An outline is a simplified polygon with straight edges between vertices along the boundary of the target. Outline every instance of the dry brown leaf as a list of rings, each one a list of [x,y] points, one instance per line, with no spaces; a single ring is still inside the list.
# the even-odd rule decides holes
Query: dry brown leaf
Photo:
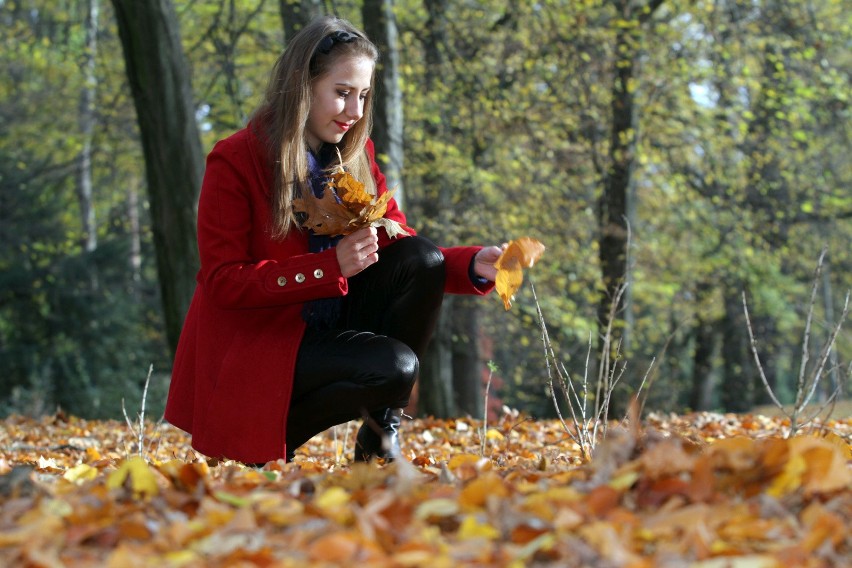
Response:
[[[396,190],[389,190],[377,199],[360,210],[358,217],[349,222],[349,229],[353,231],[370,225],[375,221],[383,217],[387,209],[388,203]]]
[[[377,198],[365,191],[365,186],[348,172],[341,169],[330,175],[330,180],[324,189],[322,197],[318,198],[311,194],[293,200],[293,208],[295,212],[304,214],[306,218],[301,226],[311,229],[315,234],[332,236],[347,235],[365,227],[372,226],[385,228],[390,238],[409,234],[409,228],[393,220],[384,218],[389,202],[395,193],[395,189],[386,192]]]
[[[351,209],[360,209],[371,204],[374,198],[374,196],[366,192],[364,184],[359,181],[347,171],[339,171],[332,174],[330,186],[336,190],[341,200]]]
[[[529,237],[523,237],[511,241],[495,263],[497,274],[495,283],[497,291],[503,301],[506,310],[510,309],[512,301],[523,280],[523,269],[532,267],[543,254],[545,247],[540,241]]]
[[[321,198],[317,198],[311,194],[306,197],[297,198],[293,200],[293,208],[295,212],[306,214],[306,219],[301,226],[312,230],[315,234],[333,236],[345,234],[351,220],[358,216],[338,202],[333,191],[326,187]]]
[[[510,415],[488,424],[513,442],[480,456],[481,422],[471,419],[442,420],[429,418],[405,421],[405,460],[382,466],[351,463],[351,441],[340,451],[341,437],[330,432],[315,437],[297,451],[296,464],[270,463],[262,471],[226,461],[210,469],[190,448],[187,436],[169,425],[158,428],[150,466],[137,458],[128,459],[127,434],[124,423],[46,418],[42,420],[14,417],[1,423],[3,440],[22,440],[22,444],[0,444],[0,565],[77,566],[268,566],[296,564],[410,566],[614,565],[637,566],[681,565],[712,566],[744,565],[839,566],[852,554],[847,528],[852,524],[852,486],[848,461],[852,419],[832,421],[833,440],[808,435],[786,440],[784,420],[725,417],[722,430],[708,426],[718,418],[702,413],[685,416],[649,417],[654,429],[672,436],[652,443],[641,432],[614,468],[594,463],[598,458],[612,461],[612,452],[601,452],[584,464],[558,420],[522,420]],[[90,456],[82,449],[68,449],[64,442],[74,435],[98,440],[100,460],[79,467]],[[4,491],[22,466],[38,464],[30,491]],[[737,439],[705,441],[709,432]],[[690,444],[682,436],[703,442]]]

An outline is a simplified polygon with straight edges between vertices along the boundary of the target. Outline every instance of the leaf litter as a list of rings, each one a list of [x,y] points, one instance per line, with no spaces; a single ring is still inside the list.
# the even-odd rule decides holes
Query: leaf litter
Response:
[[[639,429],[612,428],[586,464],[558,421],[533,420],[508,411],[486,434],[486,452],[480,456],[479,421],[419,419],[404,424],[404,459],[391,464],[351,464],[351,450],[340,452],[340,437],[330,431],[317,436],[299,450],[294,463],[273,462],[259,469],[228,461],[212,465],[190,448],[186,435],[167,425],[147,425],[147,447],[139,451],[137,438],[117,421],[89,421],[60,414],[40,419],[11,416],[4,421],[0,436],[0,562],[5,566],[350,566],[357,563],[387,567],[450,566],[744,566],[846,566],[852,558],[852,451],[852,417],[828,421],[817,430],[787,440],[784,420],[756,415],[650,415]]]

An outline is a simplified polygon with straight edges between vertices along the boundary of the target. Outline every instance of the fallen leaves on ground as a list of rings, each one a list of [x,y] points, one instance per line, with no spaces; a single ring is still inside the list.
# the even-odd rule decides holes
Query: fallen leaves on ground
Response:
[[[212,467],[191,449],[185,434],[167,425],[148,425],[141,453],[137,437],[121,422],[89,421],[60,414],[38,420],[13,416],[4,421],[0,436],[0,562],[5,566],[350,566],[356,564],[393,567],[514,566],[744,566],[845,566],[852,560],[852,519],[851,418],[832,420],[808,434],[785,440],[785,422],[756,415],[651,415],[640,430],[613,427],[587,464],[558,421],[537,421],[508,412],[484,434],[479,421],[420,419],[404,423],[405,459],[388,465],[349,464],[354,423],[321,434],[299,449],[294,464],[270,463],[261,470],[226,461]],[[479,455],[482,434],[487,439],[485,455]]]

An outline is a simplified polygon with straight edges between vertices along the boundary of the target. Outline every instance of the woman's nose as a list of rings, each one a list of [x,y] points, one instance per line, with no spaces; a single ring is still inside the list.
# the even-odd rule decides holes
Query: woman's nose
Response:
[[[363,114],[363,105],[364,101],[359,97],[354,97],[348,101],[345,108],[345,112],[347,116],[353,120],[357,120],[361,118]]]

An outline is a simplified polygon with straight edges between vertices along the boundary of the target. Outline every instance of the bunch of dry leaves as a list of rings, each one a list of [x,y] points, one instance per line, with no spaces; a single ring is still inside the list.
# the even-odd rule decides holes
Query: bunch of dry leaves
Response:
[[[294,464],[270,463],[260,470],[227,461],[212,467],[191,449],[184,434],[168,425],[147,424],[142,449],[135,434],[119,421],[88,421],[60,414],[39,420],[11,416],[0,431],[0,565],[7,566],[350,566],[359,563],[372,566],[702,566],[844,566],[852,561],[852,476],[850,446],[852,419],[828,421],[810,434],[784,439],[784,421],[767,417],[707,414],[649,417],[640,429],[611,428],[589,463],[582,463],[578,451],[557,421],[536,421],[509,411],[483,434],[480,421],[419,419],[404,423],[405,459],[386,465],[350,464],[352,423],[318,435],[298,451]]]
[[[391,238],[409,234],[409,228],[396,221],[384,217],[389,203],[396,189],[388,191],[377,197],[367,192],[364,185],[341,166],[338,166],[329,176],[321,197],[316,197],[311,194],[294,199],[293,204],[294,211],[304,215],[303,227],[310,229],[316,234],[333,236],[346,235],[368,226],[383,227]]]

